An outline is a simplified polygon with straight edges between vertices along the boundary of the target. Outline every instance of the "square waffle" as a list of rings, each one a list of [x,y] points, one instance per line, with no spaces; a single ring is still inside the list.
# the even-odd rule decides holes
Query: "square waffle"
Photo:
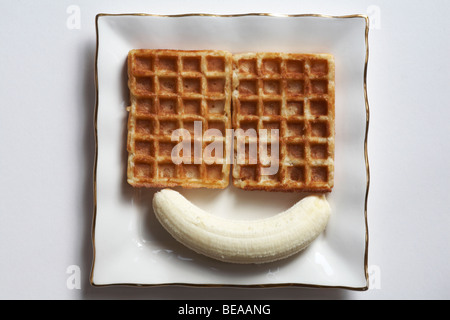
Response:
[[[230,165],[226,158],[229,145],[225,131],[231,127],[231,92],[232,58],[231,53],[211,50],[197,51],[163,50],[140,49],[130,51],[128,57],[128,82],[131,104],[129,108],[127,149],[129,154],[127,172],[128,182],[134,187],[171,187],[180,186],[190,188],[225,188],[229,183]],[[223,152],[218,152],[210,145],[210,153],[203,153],[214,140],[223,143],[224,148]],[[218,129],[221,135],[208,139],[203,139],[203,133],[209,129]],[[183,162],[173,161],[172,152],[176,146],[184,148],[179,154]],[[172,139],[172,133],[178,129],[184,129],[189,135]]]
[[[264,52],[266,53],[243,53],[233,55],[233,113],[232,120],[233,128],[243,130],[254,129],[255,135],[249,135],[234,144],[233,183],[236,187],[249,190],[286,191],[330,192],[334,184],[334,145],[335,89],[334,84],[335,72],[333,56],[326,54],[289,54]],[[261,133],[260,129],[266,129],[269,136],[271,129],[278,129],[279,139],[273,140]],[[268,158],[274,148],[279,151],[277,157],[270,157],[272,165],[279,170],[274,171],[268,169]]]

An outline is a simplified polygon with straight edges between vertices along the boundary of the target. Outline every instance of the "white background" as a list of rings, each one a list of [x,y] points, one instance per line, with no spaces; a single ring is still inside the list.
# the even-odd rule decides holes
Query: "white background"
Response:
[[[445,0],[419,1],[358,0],[338,1],[169,1],[63,1],[0,1],[0,180],[0,299],[311,299],[450,299],[450,237],[449,182],[450,130],[447,123],[450,118],[450,19],[450,2]],[[95,38],[95,14],[100,13],[131,13],[138,12],[159,14],[272,12],[289,14],[314,13],[337,15],[360,13],[370,15],[372,22],[368,76],[368,90],[370,107],[369,154],[371,179],[368,203],[370,290],[363,292],[334,289],[281,288],[261,289],[161,287],[149,288],[112,287],[96,288],[89,285],[89,276],[92,260],[91,228],[93,212],[94,117],[95,95],[94,76]],[[80,270],[81,288],[71,288],[67,283],[74,266]],[[80,10],[79,28],[72,29],[71,5]]]

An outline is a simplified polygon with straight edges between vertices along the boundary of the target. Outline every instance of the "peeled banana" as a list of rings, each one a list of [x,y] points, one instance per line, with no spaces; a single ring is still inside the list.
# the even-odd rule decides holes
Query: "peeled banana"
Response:
[[[226,219],[206,212],[202,210],[189,201],[179,193],[170,189],[163,189],[155,194],[153,200],[153,208],[157,218],[162,225],[174,238],[187,247],[199,253],[214,259],[226,262],[242,264],[258,263],[266,263],[286,258],[304,249],[325,229],[329,219],[331,211],[329,204],[324,195],[317,195],[309,196],[301,200],[289,209],[272,217],[250,221]]]

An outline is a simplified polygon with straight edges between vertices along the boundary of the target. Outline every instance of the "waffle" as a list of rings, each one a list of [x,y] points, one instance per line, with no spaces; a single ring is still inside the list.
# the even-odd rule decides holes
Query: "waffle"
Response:
[[[233,108],[232,125],[235,130],[240,129],[247,132],[256,132],[256,135],[241,136],[240,142],[234,141],[234,159],[232,173],[233,183],[236,187],[248,190],[326,192],[331,191],[334,184],[334,119],[335,113],[334,58],[327,54],[290,54],[265,52],[267,53],[250,53],[234,54],[233,59]],[[270,139],[270,135],[264,136],[259,129],[279,129],[279,141]],[[278,155],[270,157],[272,150],[278,150]],[[272,168],[267,164],[271,159]]]
[[[128,82],[131,104],[129,108],[127,150],[128,148],[128,160],[127,175],[129,184],[136,187],[171,187],[180,186],[188,188],[224,188],[229,185],[230,165],[227,156],[230,144],[226,138],[226,132],[231,126],[231,95],[232,57],[230,53],[222,51],[192,51],[140,49],[130,51],[128,57]],[[201,138],[206,129],[218,129],[222,137]],[[176,129],[184,129],[188,134],[172,140],[172,135]],[[172,154],[173,150],[177,150],[178,161],[173,161]],[[216,148],[215,142],[223,146],[224,150]]]

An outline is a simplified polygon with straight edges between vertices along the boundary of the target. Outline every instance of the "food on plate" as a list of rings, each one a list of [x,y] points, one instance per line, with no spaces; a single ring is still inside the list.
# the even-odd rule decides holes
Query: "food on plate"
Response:
[[[129,108],[127,149],[129,154],[127,172],[128,182],[135,187],[165,187],[180,186],[190,188],[198,187],[215,188],[224,188],[229,185],[230,165],[226,159],[229,146],[225,131],[231,127],[231,98],[232,54],[224,51],[201,50],[193,51],[137,49],[129,51],[128,60],[128,82],[131,104]],[[210,129],[217,134],[204,138],[203,134]],[[218,153],[216,146],[220,144],[224,148]]]
[[[206,212],[202,210],[189,201],[179,193],[170,189],[163,189],[155,194],[153,200],[153,208],[157,218],[164,228],[178,241],[196,252],[220,261],[241,264],[257,264],[275,261],[286,258],[304,249],[323,232],[327,225],[331,212],[330,206],[326,199],[325,195],[311,195],[304,198],[289,209],[272,217],[251,221],[226,219]]]
[[[243,136],[240,143],[234,142],[234,157],[232,175],[234,186],[248,190],[287,191],[330,192],[334,186],[335,100],[335,68],[333,56],[328,54],[312,54],[253,52],[233,55],[233,64],[232,125],[236,133],[239,128],[244,132],[256,132]],[[239,144],[243,145],[240,150],[245,150],[244,157],[238,149]],[[253,149],[258,151],[257,156],[248,151]],[[278,133],[278,139],[271,139]]]
[[[233,186],[247,190],[330,192],[334,185],[335,97],[335,69],[333,56],[329,54],[312,54],[257,52],[233,54],[218,50],[198,50],[194,51],[151,49],[135,49],[128,53],[128,83],[131,103],[128,122],[128,182],[135,187],[192,187],[224,188],[228,186],[231,162]]]
[[[175,239],[196,252],[221,261],[242,264],[273,262],[288,257],[304,249],[323,232],[327,225],[331,210],[324,194],[308,195],[289,209],[270,218],[250,221],[225,219],[201,210],[177,192],[166,188],[179,186],[189,188],[224,188],[228,186],[231,171],[234,186],[247,190],[330,192],[334,186],[335,91],[334,56],[327,54],[304,54],[261,52],[232,54],[226,51],[212,50],[188,50],[136,49],[128,53],[128,82],[131,104],[129,108],[127,146],[128,154],[127,179],[133,187],[155,187],[164,188],[154,195],[153,208],[159,222]]]

